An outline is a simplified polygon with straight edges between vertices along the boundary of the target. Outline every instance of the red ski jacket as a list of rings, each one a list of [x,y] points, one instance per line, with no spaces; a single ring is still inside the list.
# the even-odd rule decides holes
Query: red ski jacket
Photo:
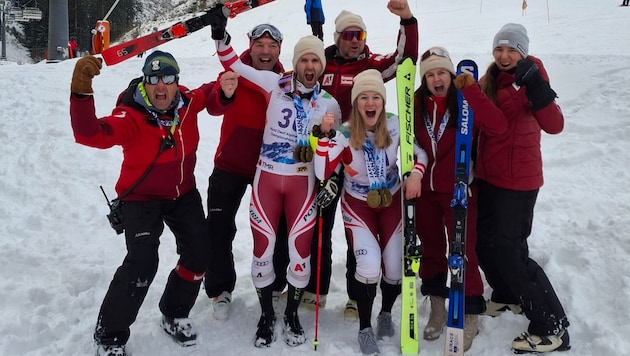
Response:
[[[367,69],[378,69],[381,73],[385,82],[395,78],[397,65],[403,57],[411,57],[416,63],[418,58],[418,25],[416,17],[408,19],[401,19],[401,27],[398,34],[396,50],[392,53],[384,55],[372,53],[366,44],[362,54],[355,59],[345,59],[338,55],[338,49],[336,45],[328,46],[325,51],[326,61],[325,71],[319,79],[321,86],[337,100],[341,108],[343,122],[347,121],[352,108],[351,97],[351,92],[354,76]]]
[[[265,124],[267,103],[265,97],[258,91],[253,88],[243,84],[239,77],[239,84],[233,97],[233,101],[226,100],[221,94],[220,82],[218,78],[209,98],[208,114],[215,116],[223,115],[220,137],[214,159],[215,167],[226,172],[253,179],[262,143],[262,136]],[[251,65],[251,57],[249,49],[241,54],[240,58],[243,63]],[[285,72],[282,65],[279,61],[272,71],[278,73]]]
[[[422,191],[433,191],[443,193],[452,193],[454,188],[454,182],[456,147],[455,142],[457,129],[455,125],[446,125],[440,138],[436,141],[431,138],[426,120],[428,119],[433,131],[433,136],[438,136],[439,127],[446,111],[446,98],[434,98],[430,95],[427,99],[428,118],[423,118],[417,112],[414,122],[415,135],[419,145],[426,151],[429,159],[423,178],[422,185]],[[495,135],[504,133],[507,129],[507,119],[491,100],[487,98],[478,85],[471,85],[461,90],[474,114],[474,132],[484,132],[488,135]],[[450,113],[452,120],[456,119],[458,113]]]
[[[144,108],[133,101],[133,93],[136,89],[137,81],[133,81],[131,86],[119,98],[119,103],[107,117],[97,118],[95,114],[94,100],[92,96],[81,98],[71,95],[70,100],[70,108],[71,124],[76,142],[91,147],[103,149],[118,145],[122,147],[123,159],[119,178],[116,184],[116,191],[118,195],[122,194],[139,179],[155,158],[163,141],[167,137],[170,127],[160,127],[153,116],[148,113]],[[179,110],[179,122],[173,135],[174,146],[160,154],[149,173],[132,192],[123,199],[137,201],[174,199],[195,188],[194,168],[196,163],[196,152],[199,140],[199,134],[196,115],[207,106],[207,98],[214,84],[208,83],[194,90],[179,86],[184,104]],[[172,113],[160,116],[166,120],[172,120]]]
[[[563,130],[564,120],[563,115],[558,105],[554,102],[537,111],[533,112],[525,92],[527,88],[514,85],[514,74],[506,72],[500,72],[497,77],[497,105],[508,120],[508,130],[502,134],[493,136],[483,133],[479,134],[476,166],[475,170],[477,177],[500,188],[522,191],[534,190],[540,188],[543,184],[542,156],[541,151],[541,129],[550,134],[557,134]],[[544,79],[548,81],[548,76],[540,60],[532,56],[528,56],[538,67]]]

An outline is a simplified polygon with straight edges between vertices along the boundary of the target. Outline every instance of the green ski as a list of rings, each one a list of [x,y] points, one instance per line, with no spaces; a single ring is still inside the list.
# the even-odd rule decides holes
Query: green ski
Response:
[[[402,267],[403,271],[402,282],[401,328],[400,333],[402,354],[412,354],[417,355],[419,351],[419,339],[417,309],[416,280],[420,265],[422,250],[415,228],[415,200],[405,200],[403,195],[402,203],[403,227],[403,252]],[[413,169],[414,163],[414,152],[413,147],[415,139],[414,128],[413,100],[414,92],[416,66],[412,58],[407,57],[402,60],[397,67],[396,76],[398,111],[400,126],[400,148],[402,179],[406,179]]]

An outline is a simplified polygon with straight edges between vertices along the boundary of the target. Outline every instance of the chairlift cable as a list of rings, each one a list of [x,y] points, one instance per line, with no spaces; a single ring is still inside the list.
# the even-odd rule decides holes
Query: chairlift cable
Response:
[[[116,0],[107,13],[102,20],[103,21],[107,20],[107,19],[119,2],[121,0]]]

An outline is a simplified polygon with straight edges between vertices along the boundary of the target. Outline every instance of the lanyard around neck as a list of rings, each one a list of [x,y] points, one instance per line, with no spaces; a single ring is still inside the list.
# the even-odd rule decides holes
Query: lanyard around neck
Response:
[[[386,188],[385,165],[385,149],[378,149],[374,147],[371,141],[366,137],[363,147],[363,150],[365,159],[368,178],[370,182],[370,189],[377,189]]]

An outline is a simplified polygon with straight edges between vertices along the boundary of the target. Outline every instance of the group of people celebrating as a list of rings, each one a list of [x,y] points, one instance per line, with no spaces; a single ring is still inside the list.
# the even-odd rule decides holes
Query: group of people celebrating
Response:
[[[320,1],[306,1],[307,18],[314,17],[313,35],[301,37],[293,48],[292,70],[286,71],[279,58],[284,36],[273,24],[258,24],[249,33],[249,47],[239,55],[230,43],[226,19],[220,9],[212,14],[212,34],[223,70],[216,80],[191,90],[179,83],[180,66],[171,54],[156,50],[147,57],[141,73],[120,95],[112,114],[99,118],[95,115],[92,80],[101,70],[101,60],[89,55],[77,61],[71,82],[70,113],[75,139],[80,144],[103,149],[118,145],[123,147],[123,162],[116,189],[121,205],[127,254],[115,273],[99,312],[94,335],[98,355],[127,355],[125,347],[140,306],[157,271],[159,239],[166,223],[175,236],[179,261],[170,274],[159,304],[162,328],[183,346],[196,344],[196,329],[189,314],[203,283],[216,319],[227,319],[237,279],[231,247],[236,234],[235,216],[248,185],[252,185],[249,210],[253,243],[251,274],[261,311],[254,340],[255,347],[266,347],[275,341],[276,315],[281,315],[284,342],[294,347],[308,340],[299,317],[299,306],[325,308],[332,272],[332,230],[339,200],[347,244],[346,281],[348,298],[343,315],[359,319],[358,344],[362,354],[379,354],[378,340],[397,333],[391,311],[402,289],[402,198],[415,199],[417,232],[424,249],[420,271],[421,293],[429,298],[431,311],[422,336],[427,340],[439,339],[447,320],[447,246],[453,236],[452,198],[458,109],[455,91],[460,90],[474,112],[474,177],[469,184],[466,240],[464,349],[468,350],[478,332],[479,315],[496,316],[506,310],[524,314],[530,321],[528,329],[511,342],[515,352],[545,352],[570,349],[567,316],[544,271],[529,255],[527,239],[530,234],[536,197],[543,180],[540,146],[541,130],[554,135],[563,130],[563,117],[541,60],[529,54],[528,34],[523,25],[508,23],[498,31],[492,44],[493,62],[478,82],[469,74],[456,74],[449,52],[444,47],[430,47],[419,57],[418,23],[405,0],[388,0],[387,9],[401,20],[394,53],[374,54],[366,44],[367,27],[360,15],[344,10],[335,18],[334,44],[325,48],[321,29],[324,19]],[[394,78],[397,65],[406,56],[419,62],[420,85],[414,92],[415,120],[414,168],[403,182],[396,164],[401,135],[397,116],[385,111],[388,96],[384,83]],[[193,175],[199,138],[196,115],[203,110],[224,118],[208,186],[207,216]],[[377,288],[382,296],[375,329],[372,314]],[[493,292],[486,301],[481,270]],[[313,16],[313,2],[322,15]],[[278,310],[285,295],[284,311]]]

